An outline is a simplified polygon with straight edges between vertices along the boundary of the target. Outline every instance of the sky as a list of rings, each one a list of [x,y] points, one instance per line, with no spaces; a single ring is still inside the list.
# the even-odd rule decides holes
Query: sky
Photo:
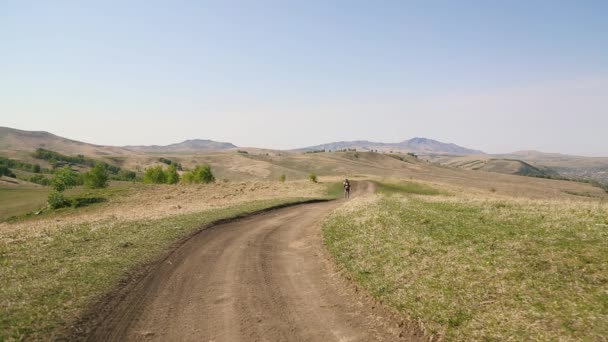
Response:
[[[608,1],[354,1],[0,1],[0,125],[27,130],[41,130],[84,142],[112,145],[168,144],[196,138],[230,142],[239,146],[287,149],[345,140],[400,141],[414,137],[427,137],[493,153],[528,150],[608,157]]]

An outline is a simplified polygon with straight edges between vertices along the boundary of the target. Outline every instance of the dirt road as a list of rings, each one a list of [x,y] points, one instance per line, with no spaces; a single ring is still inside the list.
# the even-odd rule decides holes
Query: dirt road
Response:
[[[319,225],[323,217],[342,202],[329,202],[301,205],[274,211],[210,228],[191,238],[133,288],[91,334],[88,339],[98,341],[138,340],[183,341],[383,341],[401,340],[397,326],[389,323],[374,310],[345,287],[344,282],[333,270],[322,249]],[[372,183],[360,183],[355,193],[370,192]]]

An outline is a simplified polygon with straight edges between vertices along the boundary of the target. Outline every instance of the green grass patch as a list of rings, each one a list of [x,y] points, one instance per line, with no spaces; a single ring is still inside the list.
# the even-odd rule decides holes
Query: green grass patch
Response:
[[[325,185],[327,186],[326,190],[326,197],[332,199],[336,199],[344,197],[344,191],[343,184],[340,182],[332,182]]]
[[[374,296],[401,311],[412,320],[423,322],[428,334],[442,336],[449,340],[601,340],[608,335],[608,216],[607,206],[551,203],[525,204],[514,202],[466,201],[453,198],[443,201],[411,196],[382,196],[373,202],[352,203],[349,207],[336,212],[328,219],[323,230],[325,244],[339,265]]]
[[[387,195],[400,194],[409,194],[428,195],[432,196],[437,195],[448,195],[449,193],[445,191],[432,187],[422,183],[402,181],[403,182],[396,183],[374,182],[377,186],[377,192],[383,194]]]
[[[130,222],[110,221],[76,225],[29,236],[21,232],[0,233],[0,340],[52,339],[58,328],[75,317],[99,296],[113,288],[133,270],[145,263],[155,260],[167,250],[172,243],[187,236],[203,225],[222,219],[247,214],[282,204],[299,202],[303,200],[291,198],[251,202],[234,207],[212,210],[191,214],[185,214],[159,219]]]
[[[0,222],[8,219],[11,217],[25,214],[34,210],[40,209],[46,206],[47,197],[49,192],[49,188],[43,187],[27,187],[20,186],[16,187],[0,187]]]

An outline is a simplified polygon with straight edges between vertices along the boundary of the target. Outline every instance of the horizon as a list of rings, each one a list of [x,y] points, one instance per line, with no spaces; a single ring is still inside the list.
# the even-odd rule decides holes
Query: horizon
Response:
[[[457,142],[445,141],[431,137],[416,136],[398,141],[373,141],[364,139],[348,140],[337,140],[314,144],[288,149],[278,149],[261,146],[247,146],[235,144],[230,141],[221,141],[204,138],[188,138],[178,141],[166,144],[144,144],[122,145],[110,145],[100,144],[90,141],[74,139],[56,134],[52,132],[41,130],[33,130],[31,131],[18,128],[4,126],[0,126],[0,128],[5,128],[29,132],[34,132],[47,133],[62,138],[98,146],[119,147],[125,148],[145,146],[143,147],[157,146],[161,147],[170,145],[174,145],[191,141],[211,141],[221,143],[231,144],[238,148],[251,148],[265,150],[289,151],[314,147],[321,147],[324,145],[335,143],[361,142],[394,144],[416,139],[426,139],[439,142],[445,144],[452,144],[462,148],[481,151],[483,154],[490,155],[505,155],[517,153],[534,152],[549,154],[557,154],[575,156],[594,158],[608,158],[608,156],[598,155],[569,154],[551,151],[542,151],[530,149],[517,150],[501,153],[491,153],[479,149],[473,146],[463,146]]]
[[[303,4],[263,2],[254,3],[188,2],[175,5],[145,2],[103,2],[83,4],[27,4],[16,2],[0,4],[0,36],[5,43],[0,52],[0,114],[0,125],[23,130],[44,131],[73,140],[107,146],[166,145],[193,139],[205,139],[249,147],[288,150],[342,141],[400,142],[409,137],[423,137],[497,155],[527,150],[595,157],[608,157],[608,139],[604,131],[608,124],[608,21],[608,3],[599,1],[567,4],[548,1],[493,4],[472,1],[425,4],[386,2],[381,7],[358,2],[312,2]]]

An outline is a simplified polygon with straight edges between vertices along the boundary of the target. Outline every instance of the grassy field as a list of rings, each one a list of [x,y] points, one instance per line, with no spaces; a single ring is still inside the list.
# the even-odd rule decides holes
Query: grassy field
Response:
[[[49,191],[49,187],[4,187],[3,185],[0,189],[0,221],[2,221],[16,215],[21,215],[45,207]]]
[[[379,195],[355,199],[332,215],[325,223],[323,231],[325,243],[339,265],[374,296],[397,309],[411,320],[417,322],[428,335],[457,341],[480,340],[605,340],[608,335],[608,221],[608,206],[601,202],[538,200],[486,196],[444,195],[441,189],[433,190],[425,184],[403,183],[381,186]]]

